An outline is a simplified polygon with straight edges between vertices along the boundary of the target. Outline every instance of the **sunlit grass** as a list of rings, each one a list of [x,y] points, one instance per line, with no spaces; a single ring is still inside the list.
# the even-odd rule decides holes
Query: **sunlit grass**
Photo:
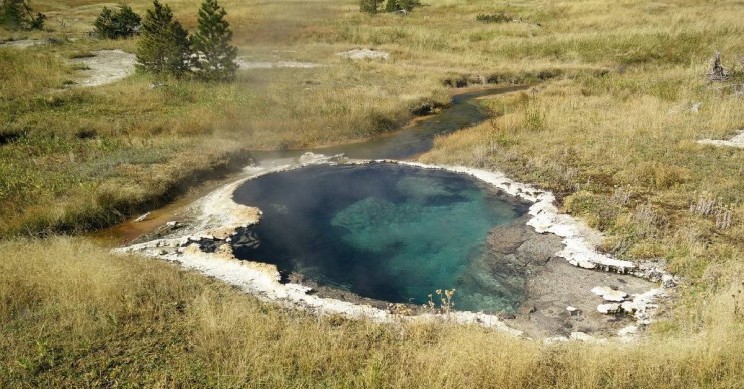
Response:
[[[0,249],[0,322],[5,336],[0,337],[0,380],[7,385],[77,386],[131,383],[147,386],[388,387],[742,387],[742,344],[741,258],[744,233],[740,150],[698,145],[695,140],[729,136],[744,127],[741,98],[709,86],[705,77],[709,58],[720,49],[726,67],[743,72],[737,58],[744,54],[742,7],[734,1],[627,2],[534,0],[517,3],[453,0],[429,1],[408,15],[360,15],[356,1],[224,1],[241,56],[258,61],[300,60],[324,64],[318,68],[241,71],[235,83],[211,85],[185,80],[155,80],[140,74],[110,85],[91,89],[63,88],[80,73],[65,61],[80,53],[117,48],[134,53],[137,40],[95,41],[85,35],[104,3],[78,0],[64,3],[40,0],[31,4],[49,15],[47,32],[0,32],[0,38],[55,38],[59,43],[23,50],[0,48],[0,234],[34,234],[95,228],[108,225],[136,212],[156,207],[199,178],[240,164],[246,148],[304,147],[361,139],[396,128],[411,118],[411,109],[425,102],[446,103],[450,92],[445,85],[480,80],[535,83],[535,89],[482,101],[495,114],[492,121],[438,139],[434,150],[421,158],[426,162],[468,165],[506,171],[510,176],[556,192],[561,207],[607,234],[602,249],[628,259],[665,259],[672,270],[686,277],[661,321],[650,326],[651,337],[635,345],[544,344],[504,336],[479,328],[421,325],[387,326],[286,312],[194,274],[180,272],[169,265],[128,258],[114,258],[81,238],[5,242]],[[351,62],[338,57],[336,52],[362,47],[390,51],[392,60]],[[198,0],[168,2],[187,29],[195,28]],[[690,211],[701,200],[713,199],[719,210],[733,213],[730,225],[721,224],[715,214]],[[519,22],[485,24],[475,21],[477,14],[513,14]],[[149,0],[129,3],[139,14],[149,7]]]
[[[744,335],[740,321],[733,314],[730,298],[715,300],[702,313],[702,317],[715,323],[714,329],[695,336],[662,334],[636,344],[595,345],[576,343],[549,345],[515,338],[483,328],[421,323],[386,325],[285,311],[201,275],[180,271],[176,266],[145,259],[113,257],[103,249],[79,239],[51,239],[40,241],[11,241],[0,244],[0,328],[5,336],[0,338],[0,384],[6,387],[21,384],[37,386],[69,386],[142,385],[152,387],[188,386],[251,387],[371,387],[442,388],[479,387],[527,388],[544,387],[576,388],[679,387],[739,387],[742,383],[741,371],[744,359],[738,346]]]

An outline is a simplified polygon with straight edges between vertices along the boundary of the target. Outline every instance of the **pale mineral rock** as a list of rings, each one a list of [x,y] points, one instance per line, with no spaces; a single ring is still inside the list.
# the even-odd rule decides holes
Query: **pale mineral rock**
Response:
[[[588,343],[597,343],[602,344],[607,342],[607,340],[606,339],[598,338],[595,337],[590,335],[583,332],[571,332],[569,339],[572,340],[580,341]]]
[[[621,309],[621,308],[620,304],[616,303],[608,303],[606,304],[601,304],[597,306],[597,311],[603,314],[611,314],[618,313]]]
[[[627,336],[634,335],[638,332],[639,328],[638,326],[634,325],[630,325],[623,328],[618,331],[618,335],[622,337]]]
[[[291,60],[285,61],[278,61],[274,62],[266,61],[251,61],[244,59],[236,59],[236,63],[239,69],[249,70],[258,69],[288,68],[294,68],[307,69],[321,67],[322,65],[317,63],[296,61]]]
[[[577,308],[572,306],[565,307],[567,308],[565,309],[569,312],[570,316],[576,316],[581,314],[581,310]]]
[[[709,139],[699,140],[698,143],[716,146],[744,148],[744,129],[732,137],[727,140]]]
[[[138,217],[133,221],[135,222],[141,222],[147,219],[151,214],[151,212],[146,212],[146,213]]]
[[[132,75],[135,71],[136,55],[116,49],[117,50],[101,50],[93,52],[93,56],[75,59],[71,62],[84,65],[87,69],[82,71],[85,76],[78,81],[78,86],[87,87],[99,86],[112,83]]]
[[[390,53],[383,51],[372,50],[366,48],[364,49],[356,49],[338,53],[336,54],[342,57],[355,60],[366,59],[381,59],[386,60],[390,58]]]
[[[597,286],[590,291],[597,295],[602,297],[604,300],[612,302],[621,302],[625,300],[629,295],[625,292],[617,290],[614,290],[608,287],[603,287]]]

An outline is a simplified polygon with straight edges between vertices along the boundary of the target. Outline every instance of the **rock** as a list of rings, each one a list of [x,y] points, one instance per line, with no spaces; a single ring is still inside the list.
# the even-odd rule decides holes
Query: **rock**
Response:
[[[585,342],[594,342],[598,340],[592,336],[587,334],[583,332],[571,332],[569,339],[573,340],[577,340]]]
[[[221,258],[226,259],[235,259],[232,247],[228,244],[223,244],[219,246],[218,246],[216,250],[215,251],[215,255]]]
[[[634,314],[639,308],[634,302],[628,301],[621,303],[621,309],[625,312],[632,314]]]
[[[612,289],[607,287],[601,287],[597,286],[590,291],[597,295],[602,297],[604,300],[614,302],[621,302],[625,300],[629,295],[625,292],[621,291]]]
[[[504,254],[513,254],[526,240],[524,229],[520,226],[512,226],[497,226],[490,230],[487,237],[487,246],[489,250]]]
[[[597,310],[599,312],[603,314],[613,314],[618,313],[621,309],[621,308],[620,304],[616,303],[610,303],[606,304],[602,304],[598,305]]]
[[[674,277],[668,274],[664,274],[662,277],[661,282],[663,287],[666,288],[671,288],[676,287],[677,283],[677,282]]]
[[[549,345],[551,344],[564,343],[568,341],[569,340],[567,337],[563,336],[556,336],[554,337],[550,337],[542,339],[544,343]]]
[[[319,67],[324,65],[315,63],[295,61],[293,60],[272,62],[264,61],[252,61],[240,58],[235,61],[239,69],[247,70],[258,69],[287,68],[302,68],[306,69]]]
[[[577,308],[572,306],[565,307],[567,308],[565,309],[569,312],[570,316],[577,316],[581,314],[582,313],[580,309]]]
[[[254,231],[244,229],[240,229],[237,233],[233,238],[231,243],[236,247],[241,246],[251,249],[257,249],[260,245],[260,240],[258,236]]]
[[[184,254],[192,255],[197,254],[201,254],[202,252],[198,243],[193,243],[182,249],[184,250],[181,252]]]
[[[227,240],[237,233],[235,228],[231,228],[227,227],[229,228],[217,228],[209,230],[205,233],[212,236],[216,239],[219,240]]]
[[[389,52],[382,51],[378,51],[364,48],[366,49],[356,49],[338,53],[336,54],[342,57],[354,60],[367,59],[378,59],[387,60],[390,56]]]
[[[146,213],[140,216],[133,221],[135,222],[141,222],[147,219],[151,214],[151,212],[146,212]]]
[[[175,229],[181,226],[181,224],[177,221],[170,221],[166,223],[166,226],[172,229]]]
[[[525,259],[528,262],[546,262],[558,252],[562,247],[562,241],[558,236],[551,234],[530,234],[528,233],[526,237],[527,239],[517,248],[517,252],[520,257]]]
[[[639,327],[634,325],[630,325],[623,328],[618,331],[618,335],[622,337],[633,335],[635,335],[638,331]]]
[[[586,269],[594,269],[598,266],[596,264],[590,261],[586,260],[579,260],[575,261],[568,261],[572,264],[578,267]]]

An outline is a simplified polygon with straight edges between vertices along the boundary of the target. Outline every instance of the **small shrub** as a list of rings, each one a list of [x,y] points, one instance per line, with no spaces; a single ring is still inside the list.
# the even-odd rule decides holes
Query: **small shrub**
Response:
[[[546,115],[544,111],[539,107],[534,104],[530,104],[527,108],[525,112],[524,122],[525,128],[536,133],[545,129],[545,119]]]
[[[399,10],[398,1],[396,0],[387,0],[385,7],[385,11],[388,12],[395,12]]]
[[[494,14],[478,14],[476,17],[476,21],[484,23],[506,23],[511,22],[514,18],[510,15],[503,12],[501,12]]]
[[[454,310],[454,303],[453,299],[456,289],[449,290],[445,289],[445,290],[438,289],[435,293],[438,297],[439,301],[438,305],[434,300],[433,294],[428,294],[428,301],[426,307],[431,313],[436,314],[444,314],[446,315],[450,313]]]
[[[137,33],[141,24],[141,17],[132,10],[129,6],[121,5],[118,11],[113,11],[105,6],[94,23],[96,33],[100,36],[107,39],[114,39],[130,37]]]

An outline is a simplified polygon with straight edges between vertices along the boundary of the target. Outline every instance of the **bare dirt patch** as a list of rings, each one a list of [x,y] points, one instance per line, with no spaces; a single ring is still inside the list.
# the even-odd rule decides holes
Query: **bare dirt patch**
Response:
[[[342,57],[354,60],[371,59],[379,59],[386,60],[390,58],[390,53],[385,51],[380,51],[364,48],[366,49],[356,49],[338,53],[336,54]]]
[[[246,70],[262,69],[285,68],[315,68],[324,66],[316,63],[296,61],[292,60],[282,61],[252,61],[240,58],[236,60],[239,69]]]
[[[698,143],[703,144],[711,145],[721,147],[729,147],[744,148],[744,130],[740,130],[737,134],[730,138],[726,140],[715,140],[711,139],[699,140]]]
[[[21,39],[17,40],[5,41],[0,41],[0,48],[6,47],[20,49],[24,49],[35,46],[40,45],[45,45],[49,43],[49,42],[45,40],[35,39]]]
[[[72,63],[81,65],[86,68],[80,72],[84,75],[77,80],[77,86],[86,87],[98,86],[112,83],[127,77],[134,73],[135,69],[136,56],[133,54],[118,50],[103,50],[92,52],[93,56],[73,59]]]

